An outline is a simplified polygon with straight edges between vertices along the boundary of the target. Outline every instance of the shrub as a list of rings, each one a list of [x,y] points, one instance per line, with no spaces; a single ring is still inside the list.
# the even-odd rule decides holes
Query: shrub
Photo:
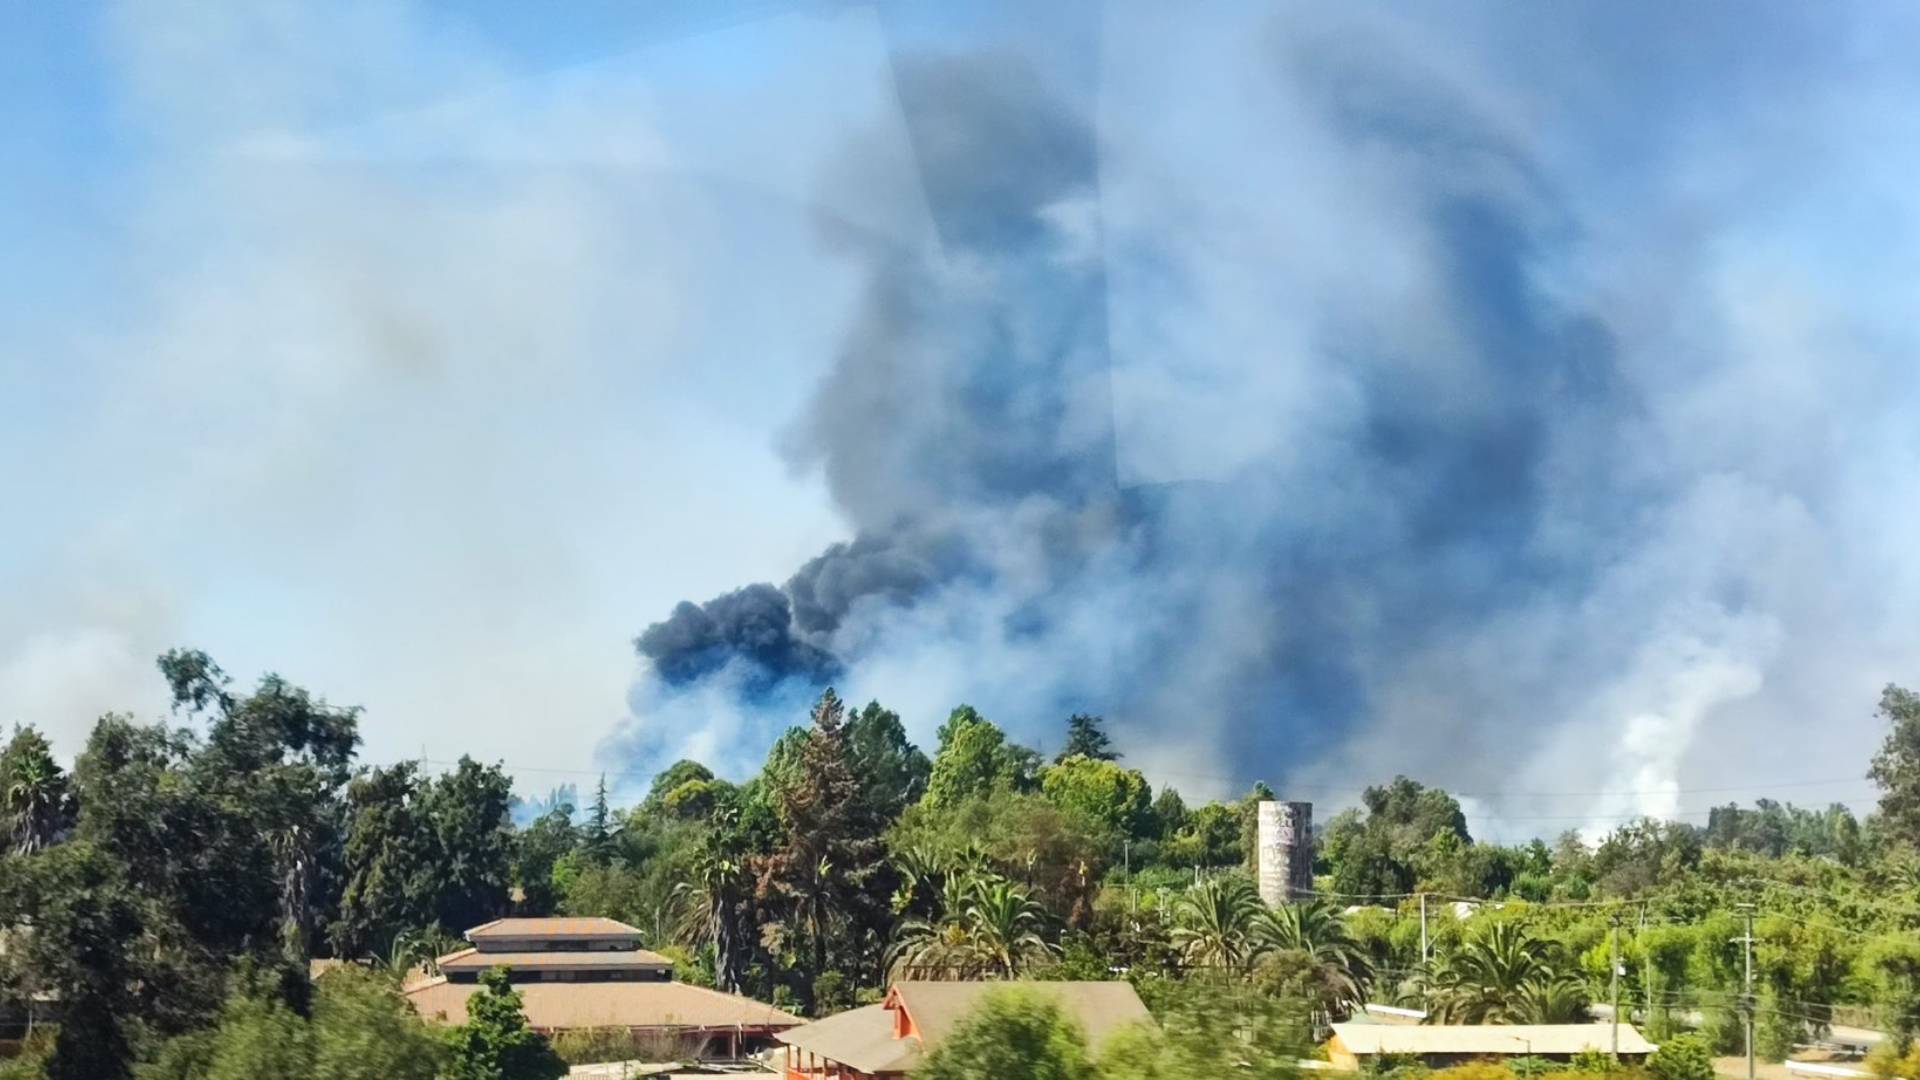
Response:
[[[683,1041],[672,1033],[660,1032],[636,1032],[624,1027],[603,1027],[561,1032],[554,1035],[551,1041],[554,1052],[570,1066],[628,1061],[659,1063],[678,1061],[685,1056],[686,1047]]]
[[[1704,1039],[1697,1035],[1677,1035],[1666,1040],[1648,1060],[1647,1070],[1655,1080],[1712,1080],[1715,1074],[1711,1051]]]

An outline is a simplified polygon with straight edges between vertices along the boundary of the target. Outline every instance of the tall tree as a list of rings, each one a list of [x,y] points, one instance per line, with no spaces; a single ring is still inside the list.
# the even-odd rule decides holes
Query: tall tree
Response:
[[[778,792],[776,807],[784,839],[779,849],[757,861],[758,893],[763,902],[786,915],[789,926],[799,931],[810,947],[807,1000],[812,1005],[811,981],[827,973],[831,939],[850,940],[852,935],[884,924],[891,883],[887,878],[881,820],[872,812],[854,772],[844,724],[844,705],[829,687],[812,709],[812,722],[792,782]]]
[[[899,715],[872,701],[847,721],[847,741],[850,760],[872,812],[883,820],[891,820],[925,793],[932,764],[925,754],[908,740]]]
[[[1042,771],[1041,790],[1049,800],[1083,813],[1113,830],[1115,835],[1138,839],[1147,836],[1152,816],[1151,787],[1141,771],[1125,768],[1112,761],[1076,755],[1062,760]]]
[[[1104,719],[1096,715],[1075,713],[1068,720],[1066,741],[1055,762],[1060,762],[1077,755],[1096,760],[1113,761],[1123,756],[1111,749],[1111,740],[1103,729]]]
[[[554,879],[554,870],[559,861],[575,850],[579,842],[578,831],[572,822],[573,806],[563,803],[553,807],[515,835],[514,880],[521,892],[520,910],[524,915],[537,916],[552,915],[560,898]]]
[[[16,727],[12,737],[0,755],[0,806],[4,806],[11,836],[12,850],[18,854],[30,854],[48,846],[72,827],[74,812],[70,781],[53,756],[47,740],[36,728]]]
[[[373,767],[352,780],[347,792],[347,824],[344,859],[346,872],[338,919],[332,929],[334,950],[343,956],[360,956],[390,952],[395,937],[434,924],[438,910],[434,865],[439,850],[423,799],[424,782],[415,763],[405,762],[387,768]]]
[[[589,813],[588,820],[581,833],[581,851],[588,861],[597,865],[605,865],[612,859],[613,839],[611,824],[611,812],[608,805],[605,775],[599,777],[593,804]]]
[[[1913,846],[1920,846],[1920,694],[1889,683],[1884,689],[1876,713],[1889,727],[1881,748],[1873,758],[1868,775],[1881,789],[1879,808],[1889,833]]]
[[[437,779],[425,795],[424,810],[433,828],[439,855],[433,870],[439,881],[437,919],[443,927],[456,933],[505,914],[508,910],[513,846],[510,822],[511,782],[498,765],[483,766],[464,755],[453,770]]]
[[[931,807],[949,807],[967,799],[1005,790],[1030,791],[1035,784],[1039,755],[1032,750],[1009,742],[1004,732],[969,705],[956,707],[938,731],[939,746],[933,760],[924,801]]]

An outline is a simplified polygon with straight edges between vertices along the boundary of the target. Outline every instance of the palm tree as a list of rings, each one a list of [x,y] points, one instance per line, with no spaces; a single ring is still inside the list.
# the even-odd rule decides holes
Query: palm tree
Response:
[[[966,916],[978,879],[970,875],[952,874],[945,877],[933,901],[934,912],[927,917],[903,921],[896,930],[894,943],[888,950],[887,966],[897,977],[903,972],[928,971],[950,978],[969,978],[978,972],[979,959]]]
[[[1328,901],[1315,899],[1263,911],[1257,930],[1267,947],[1299,953],[1305,956],[1319,986],[1324,988],[1324,1008],[1329,1015],[1341,1015],[1366,1001],[1373,983],[1373,968],[1363,948],[1352,938],[1340,913]]]
[[[744,861],[720,845],[711,843],[694,860],[692,881],[679,883],[674,890],[684,904],[686,918],[681,929],[682,940],[690,947],[713,945],[715,982],[722,991],[739,993],[742,985],[745,938],[739,909],[749,895],[751,885]]]
[[[19,854],[30,854],[48,847],[66,826],[71,808],[68,779],[51,754],[50,746],[36,728],[18,727],[4,753],[4,772],[0,776],[0,793],[11,827],[14,851]]]
[[[1043,935],[1048,920],[1044,909],[1025,888],[996,874],[953,873],[944,880],[934,916],[904,921],[898,928],[887,960],[894,973],[921,971],[936,973],[946,978],[1013,977],[1050,957],[1056,949]]]
[[[1251,885],[1240,877],[1219,877],[1196,883],[1175,901],[1172,939],[1188,965],[1234,969],[1243,969],[1263,947],[1258,931],[1264,907]]]
[[[1020,973],[1036,961],[1049,957],[1054,949],[1041,934],[1047,914],[1022,886],[1000,879],[982,882],[975,888],[973,897],[966,910],[966,922],[977,955],[988,972],[1010,978]]]
[[[1435,1020],[1455,1023],[1556,1023],[1585,1012],[1584,990],[1575,976],[1554,964],[1546,943],[1531,937],[1516,923],[1496,923],[1484,932],[1467,939],[1454,954],[1438,964],[1426,976],[1431,999],[1428,1011]]]

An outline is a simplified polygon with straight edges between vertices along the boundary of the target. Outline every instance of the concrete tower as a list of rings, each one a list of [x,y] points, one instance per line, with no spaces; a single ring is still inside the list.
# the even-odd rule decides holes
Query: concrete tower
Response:
[[[1262,801],[1257,805],[1257,879],[1260,898],[1271,907],[1311,894],[1313,885],[1312,877],[1311,802]]]

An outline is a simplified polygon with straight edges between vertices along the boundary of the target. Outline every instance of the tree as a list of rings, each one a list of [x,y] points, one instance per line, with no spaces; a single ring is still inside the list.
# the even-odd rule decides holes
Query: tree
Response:
[[[1584,984],[1569,971],[1555,964],[1545,941],[1529,937],[1517,923],[1499,922],[1463,942],[1460,948],[1437,965],[1430,978],[1430,1013],[1443,1022],[1472,1024],[1499,1023],[1564,1023],[1577,1021],[1585,1012]]]
[[[48,846],[73,826],[74,809],[69,780],[52,755],[49,743],[36,728],[16,726],[12,737],[0,755],[0,805],[4,807],[10,830],[12,850],[18,854],[31,854]]]
[[[336,1080],[434,1080],[445,1044],[430,1030],[410,1003],[392,986],[366,971],[350,966],[326,972],[317,982],[312,1021],[315,1076]]]
[[[1111,741],[1103,729],[1103,719],[1096,715],[1077,713],[1069,717],[1067,739],[1055,762],[1064,761],[1071,757],[1080,756],[1096,760],[1113,761],[1123,756],[1111,749]]]
[[[1152,813],[1150,785],[1140,771],[1122,767],[1110,760],[1074,755],[1063,759],[1042,771],[1041,788],[1046,797],[1063,806],[1077,810],[1108,826],[1118,835],[1138,838],[1146,836]]]
[[[1647,1060],[1647,1072],[1656,1080],[1712,1080],[1716,1074],[1710,1049],[1704,1040],[1695,1035],[1685,1034],[1672,1036],[1662,1040],[1658,1048]]]
[[[1191,980],[1171,985],[1156,1003],[1158,1026],[1141,1025],[1113,1036],[1100,1057],[1098,1074],[1108,1080],[1188,1080],[1228,1076],[1259,1080],[1292,1080],[1299,1075],[1299,1060],[1307,1055],[1310,1027],[1292,1002],[1259,995],[1233,983]]]
[[[832,941],[883,925],[887,917],[885,900],[892,886],[885,878],[885,848],[881,838],[883,823],[874,815],[855,776],[844,723],[844,705],[829,687],[812,709],[812,722],[791,782],[776,792],[776,811],[785,840],[775,851],[755,861],[758,900],[784,915],[787,927],[798,932],[810,948],[809,981],[826,973]]]
[[[514,880],[521,890],[521,909],[524,914],[535,916],[551,915],[561,898],[554,879],[555,865],[578,846],[578,831],[572,823],[573,806],[563,804],[554,806],[515,836]]]
[[[847,722],[846,731],[850,759],[872,813],[882,820],[892,820],[925,793],[931,770],[931,763],[924,753],[909,741],[898,715],[873,700]]]
[[[495,968],[480,976],[484,989],[467,999],[468,1022],[453,1031],[449,1039],[450,1055],[443,1074],[446,1080],[557,1080],[568,1073],[568,1066],[553,1051],[547,1039],[527,1026],[519,994],[511,989],[506,969]]]
[[[1884,689],[1875,714],[1890,727],[1882,746],[1872,759],[1868,775],[1881,789],[1879,808],[1888,831],[1911,846],[1920,846],[1920,694],[1889,683]]]
[[[333,946],[338,953],[353,956],[386,951],[400,934],[435,923],[439,906],[433,869],[440,853],[424,798],[425,784],[412,761],[385,768],[373,767],[354,779],[347,789],[347,825],[344,858],[346,880],[341,897],[339,917],[332,928]]]
[[[938,731],[940,745],[933,759],[924,802],[933,807],[952,806],[967,799],[1005,790],[1023,791],[1032,789],[1039,756],[1032,750],[1009,743],[1003,731],[966,704],[955,709]]]
[[[154,996],[210,990],[206,984],[189,981],[194,969],[179,970],[173,945],[181,937],[178,926],[168,925],[165,909],[127,882],[123,867],[106,851],[85,839],[56,846],[36,855],[0,861],[0,926],[32,926],[32,932],[11,936],[5,962],[7,988],[22,1001],[49,996],[60,1002],[61,1020],[47,1074],[50,1080],[117,1080],[128,1076],[133,1040],[140,1018],[153,1016]]]
[[[1269,948],[1299,955],[1307,982],[1305,989],[1319,1013],[1335,1020],[1366,1001],[1373,979],[1373,968],[1365,953],[1349,933],[1339,911],[1328,901],[1316,899],[1266,910],[1257,930]]]
[[[432,827],[439,855],[434,869],[438,882],[436,919],[447,929],[459,932],[507,913],[513,845],[510,822],[511,783],[498,765],[482,766],[463,755],[454,769],[440,777],[426,793],[422,808]]]
[[[1260,931],[1264,908],[1249,881],[1236,875],[1221,875],[1199,882],[1188,889],[1175,903],[1173,939],[1184,960],[1192,966],[1242,971],[1263,946]]]
[[[598,780],[593,804],[589,811],[587,823],[580,831],[580,847],[583,855],[591,864],[604,865],[611,860],[613,848],[613,832],[611,826],[611,813],[608,802],[605,777],[603,773]]]
[[[915,1071],[915,1080],[1090,1080],[1093,1075],[1083,1034],[1048,995],[1030,989],[1011,987],[987,993]]]
[[[333,937],[336,949],[352,954],[385,951],[395,934],[436,925],[457,933],[506,913],[514,866],[515,840],[510,827],[511,783],[498,766],[482,766],[463,756],[454,770],[434,780],[423,780],[413,762],[367,770],[348,785],[343,891]]]

